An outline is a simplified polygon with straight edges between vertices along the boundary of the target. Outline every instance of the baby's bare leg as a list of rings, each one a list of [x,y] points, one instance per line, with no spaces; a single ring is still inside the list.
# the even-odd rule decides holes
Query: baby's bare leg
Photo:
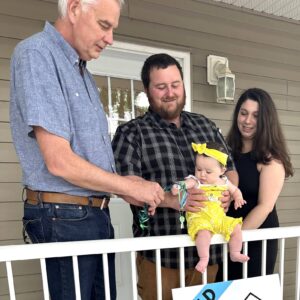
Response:
[[[230,257],[233,262],[245,262],[249,260],[249,258],[248,256],[241,253],[242,247],[242,233],[240,224],[237,224],[234,229],[232,233],[229,241]]]
[[[209,260],[209,250],[212,233],[210,231],[206,230],[200,230],[197,234],[197,236],[195,242],[197,249],[198,255],[200,259],[196,266],[196,270],[202,273],[206,270]]]

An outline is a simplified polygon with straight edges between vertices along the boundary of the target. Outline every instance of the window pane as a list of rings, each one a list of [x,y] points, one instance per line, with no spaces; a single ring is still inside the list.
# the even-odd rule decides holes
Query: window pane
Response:
[[[129,79],[125,79],[111,78],[112,100],[112,111],[114,115],[115,118],[124,119],[128,121],[132,118],[132,109],[131,90],[130,81]]]
[[[134,108],[135,116],[140,116],[144,114],[148,109],[149,104],[147,96],[144,91],[144,87],[143,86],[142,81],[134,81]]]
[[[96,83],[96,84],[100,91],[100,95],[101,101],[104,107],[104,109],[107,115],[109,115],[109,108],[108,91],[108,87],[107,78],[106,76],[94,75],[93,76]]]

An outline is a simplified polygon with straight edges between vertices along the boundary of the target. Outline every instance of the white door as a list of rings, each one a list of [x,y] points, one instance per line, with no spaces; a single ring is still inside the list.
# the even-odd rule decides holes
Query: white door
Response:
[[[190,54],[186,52],[180,52],[160,48],[146,47],[141,45],[131,44],[120,42],[114,42],[114,45],[105,50],[101,55],[99,59],[88,62],[88,68],[93,75],[99,89],[102,103],[107,114],[110,128],[110,133],[112,138],[118,125],[144,113],[148,108],[148,103],[140,78],[140,74],[142,66],[146,58],[151,55],[157,53],[167,53],[175,57],[179,62],[183,69],[187,99],[185,109],[189,111],[191,107],[190,60]],[[132,216],[129,205],[123,200],[119,198],[113,198],[110,203],[111,216],[116,238],[125,238],[132,237],[132,232],[131,228],[132,222]],[[131,286],[130,253],[116,254],[116,272],[118,300],[133,300]]]

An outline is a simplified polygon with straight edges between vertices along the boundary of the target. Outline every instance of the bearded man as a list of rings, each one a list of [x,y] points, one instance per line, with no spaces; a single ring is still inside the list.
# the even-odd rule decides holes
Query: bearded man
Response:
[[[220,143],[228,150],[226,143],[215,124],[203,115],[183,111],[186,96],[184,85],[182,68],[176,59],[169,55],[163,53],[150,56],[144,63],[141,74],[144,89],[149,101],[149,109],[144,115],[119,126],[112,143],[116,164],[117,172],[122,175],[137,176],[159,183],[163,187],[167,187],[195,172],[195,157],[190,143],[205,143],[212,141]],[[181,224],[180,219],[181,214],[178,196],[174,196],[166,190],[164,200],[156,209],[156,213],[148,220],[147,224],[140,225],[140,218],[142,207],[131,205],[133,216],[133,237],[187,234],[186,224]],[[141,251],[137,257],[138,283],[138,292],[143,300],[157,300],[155,258],[155,251]],[[162,249],[161,253],[162,291],[164,300],[172,300],[171,289],[180,287],[179,264],[179,249]],[[186,286],[201,284],[201,274],[194,269],[199,257],[195,247],[185,248],[185,282]],[[186,211],[196,212],[203,206],[202,201],[206,199],[200,189],[191,189],[189,193],[185,207]],[[211,259],[208,271],[208,281],[213,283],[217,269],[217,254],[216,247],[212,246],[210,255]],[[226,176],[237,185],[238,177],[231,155],[229,156]],[[226,191],[221,200],[225,209],[229,204],[229,196]]]

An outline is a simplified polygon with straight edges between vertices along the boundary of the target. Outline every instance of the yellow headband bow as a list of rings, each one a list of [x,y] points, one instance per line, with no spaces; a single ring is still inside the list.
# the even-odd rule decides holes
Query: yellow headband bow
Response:
[[[206,143],[202,144],[198,144],[192,143],[192,147],[194,151],[201,155],[202,154],[204,154],[215,159],[219,162],[224,166],[226,166],[228,155],[222,152],[215,149],[211,149],[207,148]]]

